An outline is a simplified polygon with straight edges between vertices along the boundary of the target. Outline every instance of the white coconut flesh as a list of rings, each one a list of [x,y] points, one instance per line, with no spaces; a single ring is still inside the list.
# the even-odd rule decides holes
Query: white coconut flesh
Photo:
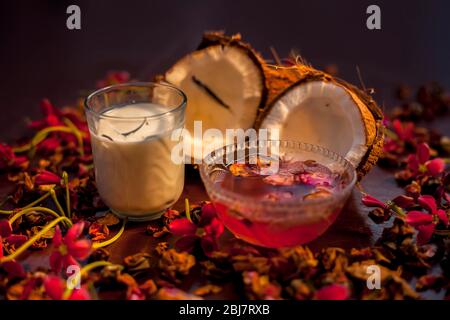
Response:
[[[213,128],[220,130],[225,138],[225,129],[247,129],[252,127],[256,117],[263,93],[264,77],[261,69],[250,56],[249,52],[237,46],[227,46],[215,45],[194,52],[188,55],[175,64],[165,75],[165,80],[181,89],[187,95],[186,126],[193,138],[194,130],[194,121],[202,121],[202,131]],[[209,141],[203,141],[203,145],[211,145]]]
[[[365,104],[355,95],[345,88],[332,82],[314,81],[300,83],[288,90],[277,99],[270,110],[261,123],[261,128],[278,129],[281,140],[289,140],[300,141],[322,146],[343,156],[356,167],[364,156],[374,137],[370,137],[371,133],[375,132],[375,120]]]

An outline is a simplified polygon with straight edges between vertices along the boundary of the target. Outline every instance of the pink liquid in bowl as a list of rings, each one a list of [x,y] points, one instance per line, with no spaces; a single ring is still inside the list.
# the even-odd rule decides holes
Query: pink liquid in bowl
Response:
[[[293,165],[297,168],[300,163],[302,170],[288,170],[282,166],[280,171],[274,175],[260,175],[258,168],[242,166],[236,170],[232,168],[221,173],[221,178],[216,180],[221,189],[246,197],[245,201],[222,201],[221,197],[212,195],[212,199],[217,210],[218,216],[224,224],[236,237],[253,244],[271,248],[288,247],[307,243],[315,239],[325,232],[334,222],[342,209],[346,198],[338,202],[329,201],[333,194],[341,191],[345,186],[345,180],[333,173],[328,168],[317,163],[313,163],[312,167],[304,166],[299,162]],[[312,199],[320,205],[311,205],[308,199]],[[286,212],[282,211],[286,206]]]
[[[273,223],[253,221],[246,219],[240,219],[236,217],[235,213],[226,206],[217,202],[215,205],[219,217],[227,228],[237,237],[243,240],[256,245],[272,248],[289,247],[307,243],[315,239],[325,232],[333,223],[339,214],[341,209],[334,210],[330,216],[309,223],[290,226],[277,225]]]

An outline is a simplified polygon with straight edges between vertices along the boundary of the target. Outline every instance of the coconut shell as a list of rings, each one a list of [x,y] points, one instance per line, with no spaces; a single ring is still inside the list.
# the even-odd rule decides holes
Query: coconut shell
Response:
[[[367,108],[360,108],[362,118],[365,123],[367,152],[356,169],[359,179],[366,175],[376,163],[383,151],[384,132],[384,128],[382,123],[383,117],[381,110],[371,96],[362,90],[338,78],[332,76],[326,73],[315,69],[310,66],[303,63],[299,63],[291,67],[279,67],[263,64],[268,90],[268,103],[264,109],[260,112],[255,123],[255,128],[259,129],[265,117],[270,111],[272,107],[281,94],[301,83],[305,83],[309,81],[318,81],[331,82],[345,89],[353,98],[358,106],[363,103]],[[375,121],[373,124],[367,122],[372,122],[372,116]]]
[[[256,66],[260,68],[263,79],[262,78],[263,84],[262,86],[263,90],[261,100],[258,113],[267,105],[268,91],[268,82],[266,77],[265,66],[265,61],[261,55],[261,54],[251,47],[251,45],[243,41],[240,33],[235,34],[230,36],[225,35],[224,31],[210,31],[204,33],[201,41],[197,49],[200,50],[210,46],[218,45],[223,46],[234,46],[238,47],[243,50],[247,53],[250,59],[252,59]]]

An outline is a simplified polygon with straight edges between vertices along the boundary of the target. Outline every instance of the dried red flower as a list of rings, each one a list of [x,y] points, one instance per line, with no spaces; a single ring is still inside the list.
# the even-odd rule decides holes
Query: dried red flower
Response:
[[[410,171],[413,178],[421,174],[425,174],[433,177],[437,176],[443,172],[445,168],[445,163],[443,159],[437,158],[430,160],[431,155],[429,146],[425,143],[422,143],[417,146],[416,154],[409,155],[407,159],[407,167]]]
[[[47,127],[54,126],[62,125],[62,123],[59,118],[61,114],[59,110],[53,106],[53,104],[47,99],[43,99],[40,104],[41,110],[44,116],[44,119],[40,120],[36,120],[32,121],[29,125],[30,128],[36,130],[40,130]]]
[[[89,227],[89,235],[91,236],[91,240],[94,241],[100,241],[106,239],[109,234],[109,229],[107,225],[96,222],[93,222]]]
[[[404,195],[400,195],[393,199],[392,200],[393,203],[401,208],[403,208],[405,209],[410,207],[414,205],[416,201],[415,200],[413,197],[411,197]]]
[[[0,169],[3,169],[9,167],[14,161],[15,156],[13,151],[11,147],[5,144],[0,144]]]
[[[448,226],[449,222],[446,212],[442,209],[438,209],[435,199],[432,196],[426,195],[418,197],[419,204],[429,212],[427,213],[420,211],[409,211],[406,218],[406,222],[418,230],[417,241],[420,246],[428,242],[431,238],[435,230],[436,225],[441,222],[446,226]]]
[[[4,220],[0,220],[0,237],[1,237],[6,240],[6,241],[12,250],[20,246],[28,240],[28,238],[26,235],[18,234],[12,234],[13,230],[11,225],[9,221],[5,219]]]
[[[78,222],[71,227],[67,232],[64,238],[58,225],[56,228],[53,240],[54,250],[50,257],[50,265],[53,271],[59,273],[64,267],[64,269],[71,265],[78,265],[78,261],[86,259],[91,252],[92,245],[90,240],[84,239],[79,239],[84,229],[84,222]]]
[[[56,184],[60,184],[61,182],[61,177],[56,174],[46,170],[42,170],[34,177],[34,181],[36,185],[43,185]]]
[[[368,207],[375,207],[385,209],[385,210],[388,209],[388,206],[383,202],[374,197],[367,194],[365,194],[362,198],[362,200],[361,200],[364,205]]]
[[[281,298],[281,288],[278,283],[271,282],[268,275],[261,275],[255,271],[246,271],[242,273],[243,281],[246,286],[248,293],[249,297],[253,299],[267,299],[272,300]]]
[[[83,149],[84,152],[90,153],[90,146],[88,126],[82,114],[73,109],[61,109],[56,108],[45,98],[41,103],[41,108],[44,118],[40,120],[33,121],[28,125],[33,129],[38,130],[54,128],[58,130],[47,132],[44,136],[40,136],[39,142],[35,147],[39,155],[57,155],[62,161],[63,157],[62,151],[67,151],[71,154],[77,153],[82,154],[80,147],[80,143],[79,139],[81,138],[84,144]],[[64,132],[55,127],[63,127],[70,130],[70,132]],[[75,158],[76,163],[79,159]],[[77,136],[81,133],[81,137]]]
[[[1,237],[5,238],[10,236],[12,233],[12,227],[8,220],[7,219],[4,219],[0,220],[0,237]]]
[[[25,270],[22,265],[18,262],[14,260],[11,261],[5,262],[4,261],[1,265],[2,267],[7,273],[10,278],[22,278],[26,277],[26,273]]]
[[[158,262],[158,266],[164,275],[171,279],[175,281],[179,281],[179,276],[187,275],[190,271],[192,267],[196,264],[196,260],[194,256],[186,252],[178,252],[173,249],[170,249],[163,251]]]
[[[348,299],[349,295],[349,291],[347,287],[342,285],[336,284],[332,284],[327,286],[326,286],[319,289],[316,293],[316,299],[321,300],[344,300]]]
[[[47,294],[51,299],[56,300],[61,300],[65,299],[64,294],[66,290],[66,281],[56,276],[48,275],[44,281],[44,287]],[[86,288],[82,287],[80,288],[74,288],[71,292],[69,297],[66,298],[69,300],[89,300],[90,296]]]
[[[61,140],[58,138],[54,137],[50,137],[45,139],[37,145],[37,150],[42,154],[53,154],[61,145]]]
[[[416,129],[414,123],[410,122],[403,123],[397,119],[396,119],[391,123],[385,119],[385,123],[386,127],[390,127],[394,136],[386,137],[384,142],[383,149],[385,153],[385,158],[395,163],[399,161],[398,157],[404,154],[406,150],[405,145],[415,145],[415,131]],[[384,118],[387,119],[387,117]]]
[[[332,176],[329,174],[321,172],[309,172],[307,173],[303,173],[298,176],[299,180],[304,184],[315,186],[322,186],[327,187],[332,186],[334,180]]]
[[[14,241],[16,237],[12,233],[12,227],[8,220],[4,219],[5,220],[0,220],[0,262],[3,256],[3,239],[6,239],[7,242],[15,247],[18,243]],[[26,276],[26,272],[21,264],[14,260],[10,261],[1,263],[1,267],[7,272],[8,276],[13,278],[17,277],[21,278]],[[26,242],[26,236],[22,236],[25,237]]]
[[[19,247],[23,244],[28,240],[28,237],[26,235],[18,234],[11,234],[10,236],[6,237],[6,241],[13,249],[14,250]]]
[[[1,143],[0,144],[0,170],[10,168],[16,168],[26,166],[28,163],[28,158],[24,156],[18,156],[14,153],[12,148],[8,145]]]
[[[392,122],[392,127],[399,140],[405,142],[410,142],[410,143],[414,141],[415,133],[414,135],[415,130],[415,126],[413,122],[408,122],[402,123],[400,120],[396,119]]]
[[[175,219],[170,223],[169,228],[174,235],[182,237],[176,243],[178,249],[185,251],[191,252],[199,241],[204,253],[208,256],[214,251],[218,249],[217,241],[224,230],[224,226],[216,216],[216,212],[214,207],[211,203],[207,203],[202,206],[200,219],[197,224],[195,224],[187,218]]]
[[[266,177],[262,180],[266,183],[269,184],[276,186],[289,186],[294,184],[295,182],[295,175],[291,174],[292,173],[284,172],[286,173],[273,174]]]
[[[14,260],[10,261],[0,263],[0,265],[7,273],[10,278],[22,278],[26,276],[26,272],[21,264]],[[1,233],[0,236],[0,262],[3,257],[3,241]]]

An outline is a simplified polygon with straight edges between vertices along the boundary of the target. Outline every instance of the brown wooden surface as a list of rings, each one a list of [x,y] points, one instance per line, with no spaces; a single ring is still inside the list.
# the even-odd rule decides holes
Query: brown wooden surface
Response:
[[[325,247],[334,246],[348,248],[369,246],[374,243],[379,236],[382,228],[370,221],[367,217],[367,209],[360,205],[360,193],[355,189],[351,197],[336,221],[325,234],[307,245],[315,252]],[[137,223],[129,222],[123,235],[119,240],[107,248],[111,255],[110,262],[123,263],[123,257],[140,252],[152,253],[158,240],[145,233],[147,222]],[[391,174],[379,168],[373,168],[362,184],[367,191],[382,198],[387,199],[402,191],[396,187]],[[189,166],[186,170],[186,178],[184,192],[174,207],[174,209],[184,210],[184,199],[189,198],[191,203],[196,203],[208,199],[197,170]],[[41,267],[48,268],[49,249],[42,251],[29,251],[21,256],[20,260],[31,270]],[[202,284],[205,280],[195,269],[183,282],[181,287],[187,290]],[[224,284],[226,289],[218,296],[211,296],[211,298],[240,298],[232,282]],[[0,197],[4,196],[11,190],[11,186],[3,176],[0,183]],[[104,297],[109,298],[122,298],[117,293],[110,292]],[[228,233],[221,237],[225,241],[231,237]],[[170,240],[170,235],[160,240]]]
[[[308,244],[314,252],[324,247],[335,246],[348,249],[369,246],[375,242],[382,230],[382,226],[374,224],[367,216],[368,209],[362,206],[360,202],[361,197],[359,191],[355,189],[341,214],[333,225],[319,238]],[[158,240],[145,233],[147,222],[133,223],[129,222],[123,235],[119,240],[107,248],[111,255],[110,262],[123,263],[123,257],[140,252],[152,253]],[[366,191],[382,199],[388,199],[400,193],[401,189],[396,186],[390,173],[377,167],[371,171],[362,184]],[[186,169],[186,179],[184,191],[174,208],[183,211],[185,198],[189,198],[192,204],[208,199],[197,170],[190,167]],[[34,270],[38,267],[48,268],[49,249],[42,251],[26,252],[20,259],[30,270]],[[182,289],[189,290],[204,283],[205,279],[194,269],[181,285]],[[232,281],[225,283],[223,292],[209,297],[215,299],[241,298]],[[0,187],[0,193],[2,197],[11,189],[9,184],[3,178]],[[114,299],[124,297],[114,292],[103,293],[103,298]],[[229,239],[230,235],[224,235],[221,239]],[[161,240],[170,239],[170,235]]]

